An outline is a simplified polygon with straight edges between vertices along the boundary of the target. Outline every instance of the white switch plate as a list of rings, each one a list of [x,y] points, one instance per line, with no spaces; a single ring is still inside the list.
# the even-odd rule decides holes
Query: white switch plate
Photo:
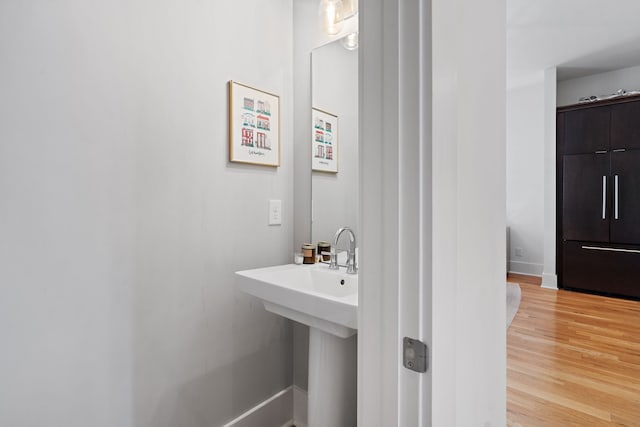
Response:
[[[282,200],[269,200],[269,225],[282,225]]]

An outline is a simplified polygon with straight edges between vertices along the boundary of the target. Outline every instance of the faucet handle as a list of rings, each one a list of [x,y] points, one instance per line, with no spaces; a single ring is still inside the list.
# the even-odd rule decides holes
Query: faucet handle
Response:
[[[336,270],[339,268],[338,261],[338,252],[332,247],[330,253],[329,251],[330,259],[329,269],[333,269]]]

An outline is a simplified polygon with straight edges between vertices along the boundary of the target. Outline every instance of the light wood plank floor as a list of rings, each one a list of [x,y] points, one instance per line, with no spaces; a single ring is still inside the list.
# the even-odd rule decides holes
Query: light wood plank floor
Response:
[[[640,426],[640,302],[609,298],[573,292],[548,290],[539,287],[539,279],[510,275],[507,281],[519,283],[522,290],[522,301],[518,312],[507,334],[507,417],[509,426],[598,426],[609,425]]]

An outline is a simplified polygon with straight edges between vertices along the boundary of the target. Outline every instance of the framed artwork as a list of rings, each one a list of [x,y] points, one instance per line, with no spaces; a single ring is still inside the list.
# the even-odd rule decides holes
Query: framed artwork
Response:
[[[317,171],[334,173],[338,173],[338,117],[330,113],[312,107],[312,170]]]
[[[230,80],[228,84],[229,94],[229,161],[234,162],[278,167],[280,163],[279,97],[274,95]]]

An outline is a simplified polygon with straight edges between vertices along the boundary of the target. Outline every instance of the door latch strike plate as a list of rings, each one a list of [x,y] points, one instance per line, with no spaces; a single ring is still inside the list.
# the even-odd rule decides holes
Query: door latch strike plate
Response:
[[[428,348],[426,344],[418,340],[412,338],[404,337],[403,340],[403,366],[408,369],[416,372],[423,373],[428,370]]]

